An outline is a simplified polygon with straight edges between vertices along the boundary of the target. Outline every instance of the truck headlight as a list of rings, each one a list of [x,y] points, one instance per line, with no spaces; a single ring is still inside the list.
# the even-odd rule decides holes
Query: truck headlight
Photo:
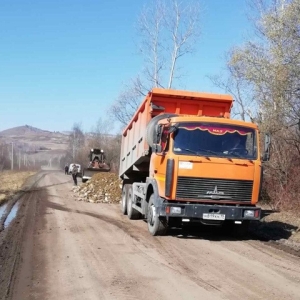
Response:
[[[170,209],[170,213],[173,214],[181,214],[181,207],[171,207]]]
[[[254,217],[254,210],[245,210],[244,213],[244,217]]]

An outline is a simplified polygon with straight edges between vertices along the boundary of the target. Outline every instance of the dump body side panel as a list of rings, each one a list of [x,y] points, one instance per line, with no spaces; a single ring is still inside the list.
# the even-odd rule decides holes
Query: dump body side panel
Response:
[[[122,136],[121,149],[120,163],[119,174],[122,177],[126,172],[133,168],[133,164],[141,164],[142,162],[147,160],[146,156],[147,156],[149,149],[145,136],[146,127],[148,123],[151,119],[152,110],[150,106],[150,98],[148,95],[141,105],[128,126],[123,132]]]

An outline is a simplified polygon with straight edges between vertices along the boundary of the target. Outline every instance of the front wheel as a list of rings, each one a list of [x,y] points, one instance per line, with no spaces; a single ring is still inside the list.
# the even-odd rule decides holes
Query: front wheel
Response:
[[[154,204],[154,194],[152,194],[149,200],[147,216],[148,229],[150,233],[154,236],[161,235],[165,235],[167,232],[168,227],[167,225],[167,221],[159,218],[158,214],[157,214],[155,205]]]

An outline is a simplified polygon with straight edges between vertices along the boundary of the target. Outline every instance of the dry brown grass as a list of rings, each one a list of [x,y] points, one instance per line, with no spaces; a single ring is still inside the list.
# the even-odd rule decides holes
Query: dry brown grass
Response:
[[[6,199],[14,194],[19,190],[20,190],[23,185],[27,179],[29,177],[35,174],[37,172],[29,171],[2,171],[4,172],[0,172],[0,204],[6,200]]]

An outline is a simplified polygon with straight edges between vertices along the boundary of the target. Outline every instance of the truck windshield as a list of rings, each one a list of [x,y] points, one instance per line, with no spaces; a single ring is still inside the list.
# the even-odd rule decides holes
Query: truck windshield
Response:
[[[251,128],[224,124],[210,123],[180,123],[177,130],[174,134],[174,145],[173,149],[174,153],[181,155],[188,155],[221,157],[247,159],[256,159],[257,155],[257,151],[255,130]]]

